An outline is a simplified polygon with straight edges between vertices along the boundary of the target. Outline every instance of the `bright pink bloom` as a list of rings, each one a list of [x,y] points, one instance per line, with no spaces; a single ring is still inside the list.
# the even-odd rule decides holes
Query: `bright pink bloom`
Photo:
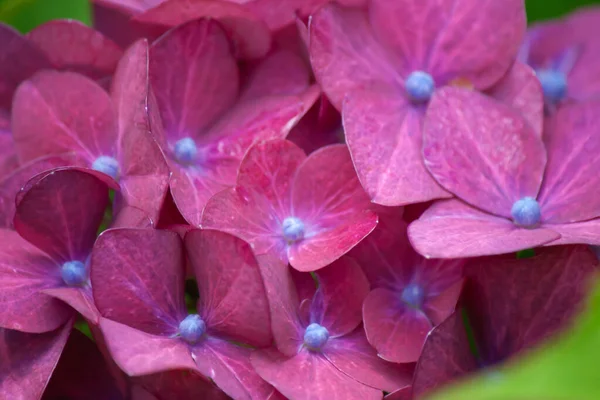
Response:
[[[254,145],[245,156],[240,167],[235,187],[221,192],[211,198],[203,212],[202,227],[222,230],[233,234],[250,243],[257,255],[267,254],[279,259],[282,265],[290,264],[299,271],[313,271],[324,267],[344,255],[372,231],[377,223],[377,216],[370,208],[370,201],[357,180],[346,145],[333,145],[322,148],[307,157],[303,151],[291,142],[283,140],[275,140]]]
[[[345,257],[316,272],[319,286],[313,298],[300,302],[288,270],[272,269],[264,276],[267,287],[278,288],[277,300],[271,299],[271,313],[276,349],[260,350],[252,354],[252,363],[258,373],[287,398],[300,399],[326,399],[334,392],[339,399],[382,399],[382,390],[391,391],[407,386],[412,374],[412,365],[395,365],[382,360],[368,343],[361,325],[361,306],[369,290],[369,284],[360,267],[350,258]]]
[[[543,340],[567,326],[580,309],[590,283],[598,271],[598,263],[593,253],[585,246],[565,246],[541,250],[539,255],[532,258],[517,260],[512,256],[482,258],[470,262],[466,270],[468,282],[465,288],[464,305],[480,357],[474,356],[466,333],[462,314],[459,310],[433,330],[428,337],[416,369],[413,384],[413,395],[419,399],[423,394],[470,373],[483,368],[493,374],[493,366],[537,345]]]
[[[317,79],[335,106],[342,112],[346,138],[360,180],[374,202],[385,205],[402,205],[450,196],[429,175],[423,164],[421,152],[423,118],[431,95],[441,87],[448,85],[468,85],[480,90],[490,89],[505,75],[513,63],[525,31],[525,16],[523,0],[510,0],[499,2],[495,0],[443,1],[401,0],[371,0],[368,9],[345,8],[332,4],[325,6],[312,17],[310,24],[310,56]]]
[[[409,237],[418,252],[428,257],[439,258],[451,258],[508,253],[538,246],[577,243],[600,244],[600,199],[596,194],[600,176],[596,172],[600,167],[600,142],[597,137],[600,121],[597,111],[598,104],[591,103],[562,107],[546,124],[543,139],[519,113],[480,94],[455,88],[446,88],[439,91],[431,102],[424,138],[424,157],[428,170],[441,185],[460,199],[437,202],[409,227]]]
[[[435,326],[443,321],[454,311],[462,286],[462,270],[463,260],[446,260],[426,259],[416,253],[409,244],[406,232],[407,224],[403,221],[401,210],[396,209],[379,214],[380,222],[375,230],[352,250],[350,255],[358,261],[371,283],[371,290],[363,305],[363,320],[367,338],[372,346],[376,348],[380,357],[393,362],[404,363],[417,361],[427,334]]]
[[[237,399],[248,399],[267,396],[273,390],[252,369],[249,358],[251,349],[234,344],[230,341],[257,347],[267,347],[272,341],[268,306],[260,270],[248,245],[237,238],[218,231],[191,231],[185,237],[187,253],[194,271],[200,295],[197,314],[188,314],[184,300],[185,257],[182,241],[176,233],[151,229],[110,229],[100,235],[94,248],[91,264],[91,275],[95,299],[101,314],[100,327],[114,360],[129,376],[139,376],[177,369],[195,370],[214,381],[224,392]]]

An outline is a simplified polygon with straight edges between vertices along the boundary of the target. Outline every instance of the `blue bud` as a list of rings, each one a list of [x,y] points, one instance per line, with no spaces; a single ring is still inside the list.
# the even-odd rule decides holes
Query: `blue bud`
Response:
[[[197,158],[198,154],[198,149],[196,143],[193,139],[189,137],[185,137],[177,141],[174,146],[174,151],[175,157],[178,162],[182,164],[190,164],[195,162]]]
[[[83,262],[79,261],[68,261],[63,264],[61,268],[61,275],[64,282],[69,286],[81,286],[85,284],[88,280],[89,273],[86,266]]]
[[[407,78],[405,82],[405,89],[409,97],[413,103],[424,103],[429,101],[435,89],[435,82],[431,75],[422,71],[413,71]]]
[[[514,223],[519,226],[526,228],[533,228],[537,226],[541,219],[541,212],[539,204],[536,199],[529,197],[524,197],[513,204],[511,211]]]
[[[282,223],[283,235],[285,239],[288,243],[292,243],[300,240],[304,238],[305,230],[304,223],[299,219],[295,217],[286,217]]]
[[[545,69],[543,70],[538,70],[536,73],[541,85],[546,101],[552,104],[555,104],[563,100],[567,93],[568,84],[566,75],[561,71],[549,69]]]
[[[180,322],[179,327],[179,333],[182,338],[188,343],[193,344],[197,342],[205,334],[206,330],[206,325],[199,315],[195,314],[189,314],[185,319]]]
[[[304,345],[309,349],[315,351],[321,350],[329,338],[329,334],[328,330],[324,327],[316,323],[311,323],[306,329],[304,335]]]
[[[92,169],[103,173],[111,177],[116,180],[118,176],[119,172],[119,165],[118,161],[114,158],[109,156],[99,156],[92,164]]]
[[[422,307],[425,297],[425,293],[422,286],[414,283],[411,283],[404,288],[401,295],[401,300],[406,304],[413,308],[418,309]]]

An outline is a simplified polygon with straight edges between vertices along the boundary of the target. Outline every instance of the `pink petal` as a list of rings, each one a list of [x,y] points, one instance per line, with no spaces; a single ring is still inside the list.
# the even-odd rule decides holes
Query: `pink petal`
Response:
[[[0,108],[6,109],[10,109],[13,95],[19,84],[41,69],[50,68],[50,63],[45,54],[36,46],[11,27],[2,23],[0,25],[0,42],[2,46],[0,50]]]
[[[318,82],[337,109],[341,110],[345,96],[352,92],[363,89],[370,89],[376,86],[387,85],[401,89],[396,65],[403,65],[402,61],[396,59],[386,51],[375,36],[366,14],[363,10],[345,8],[333,3],[325,6],[312,16],[309,25],[310,43],[309,47],[312,66]]]
[[[331,336],[343,336],[354,330],[362,322],[362,305],[369,292],[369,283],[359,265],[349,257],[343,257],[327,267],[320,270],[316,273],[319,283],[319,287],[312,302],[311,313],[311,323],[315,322],[327,328]]]
[[[185,244],[188,256],[193,267],[200,295],[198,310],[210,330],[238,342],[242,342],[258,347],[267,347],[272,341],[269,308],[261,273],[256,260],[249,245],[238,238],[222,232],[210,230],[196,230],[186,233]]]
[[[120,61],[112,81],[112,91],[111,96],[116,108],[119,143],[119,151],[121,164],[121,193],[127,205],[139,208],[145,211],[151,219],[158,220],[159,211],[168,189],[169,170],[164,157],[160,148],[152,136],[161,135],[162,127],[159,113],[150,88],[148,72],[149,59],[148,46],[146,40],[140,40],[131,46]]]
[[[472,354],[469,342],[460,312],[455,312],[445,321],[434,329],[428,336],[415,371],[413,382],[413,394],[417,399],[424,394],[479,368],[477,362]]]
[[[561,236],[552,230],[540,228],[530,230],[517,227],[511,221],[485,213],[457,200],[447,200],[435,203],[422,217],[409,225],[408,232],[410,240],[416,251],[428,258],[455,258],[508,253],[535,247],[557,240]]]
[[[42,50],[56,69],[66,69],[86,75],[93,79],[98,79],[112,74],[122,54],[122,50],[111,40],[107,38],[100,33],[78,21],[72,20],[54,20],[38,26],[27,34],[27,38]]]
[[[69,72],[42,71],[19,86],[14,98],[12,119],[15,142],[21,161],[27,161],[41,156],[56,155],[70,151],[77,152],[91,164],[99,156],[116,156],[116,137],[115,112],[108,95],[101,87],[84,76]]]
[[[548,163],[539,199],[542,210],[542,222],[547,223],[565,223],[585,221],[600,216],[600,199],[595,194],[600,181],[597,171],[600,167],[600,141],[598,141],[598,126],[600,119],[596,112],[600,102],[589,102],[561,108],[546,124],[547,130],[544,137],[548,154]]]
[[[111,229],[100,235],[94,248],[91,263],[91,279],[94,290],[94,299],[102,316],[151,334],[166,335],[175,333],[179,322],[185,317],[184,290],[184,256],[181,240],[176,233],[167,231],[150,229]]]
[[[172,370],[150,375],[140,376],[134,380],[141,385],[148,391],[155,395],[160,399],[168,399],[170,396],[179,399],[186,399],[191,398],[196,399],[219,400],[225,400],[230,399],[213,384],[200,374],[193,371],[179,370]],[[135,399],[135,396],[132,400],[147,400],[145,399]]]
[[[186,137],[196,138],[227,109],[232,106],[238,93],[239,80],[237,66],[224,31],[218,23],[212,20],[196,20],[177,27],[163,36],[151,46],[149,70],[151,83],[156,95],[167,138],[171,141]],[[165,5],[174,4],[170,0]],[[168,144],[174,147],[174,142]]]
[[[346,137],[359,178],[374,203],[390,206],[409,204],[427,201],[438,198],[451,197],[432,178],[423,164],[421,127],[423,118],[421,110],[407,103],[405,98],[386,89],[365,91],[352,94],[346,100],[342,114]]]
[[[424,305],[424,309],[426,314],[429,318],[433,325],[438,325],[450,316],[450,314],[454,311],[462,291],[464,284],[462,277],[463,273],[463,260],[440,260],[436,262],[436,260],[430,260],[444,267],[447,279],[444,286],[438,285],[437,289],[443,289],[443,291],[433,292],[427,299]],[[436,283],[442,283],[443,279],[439,279]]]
[[[363,305],[364,322],[366,334],[370,344],[374,346],[380,356],[386,360],[398,363],[407,363],[417,361],[427,334],[433,326],[425,314],[419,310],[413,309],[402,303],[399,294],[385,289],[376,289],[370,292]]]
[[[111,220],[110,228],[150,228],[154,227],[154,223],[143,210],[130,206],[125,206],[118,211],[116,215],[113,215],[112,222]]]
[[[207,204],[203,213],[202,228],[212,228],[224,231],[239,237],[251,244],[255,253],[258,255],[270,252],[281,255],[285,259],[281,222],[285,218],[290,215],[292,178],[306,156],[297,146],[288,141],[276,140],[257,144],[250,148],[240,166],[236,188],[221,192],[213,197]]]
[[[537,134],[541,137],[544,123],[544,99],[542,89],[534,70],[521,62],[517,61],[506,75],[495,85],[486,92],[490,96],[507,104],[520,112],[522,116],[526,119]]]
[[[54,331],[41,334],[33,334],[0,328],[0,369],[3,378],[0,382],[0,390],[7,399],[40,399],[56,366],[71,331],[72,323],[65,323],[62,327]]]
[[[594,245],[600,245],[600,219],[596,219],[577,223],[561,224],[549,224],[544,226],[560,234],[560,238],[545,245],[552,246],[564,244],[575,244],[584,243]]]
[[[412,400],[413,398],[412,391],[412,387],[409,386],[402,389],[397,390],[389,394],[384,397],[385,400]]]
[[[10,124],[10,117],[8,113],[0,109],[0,179],[15,170],[19,165],[11,129]]]
[[[375,400],[383,398],[381,391],[362,384],[340,371],[320,354],[315,354],[305,350],[292,358],[288,358],[273,350],[263,350],[252,353],[252,364],[261,377],[266,380],[285,396],[292,399],[319,399],[342,400]]]
[[[201,345],[195,347],[193,351],[193,355],[198,367],[198,370],[214,381],[223,391],[233,398],[242,400],[261,399],[265,399],[273,390],[271,386],[261,378],[253,368],[250,361],[251,350],[231,344],[227,342],[214,339],[209,339]]]
[[[136,21],[170,27],[178,26],[189,21],[203,18],[207,20],[214,19],[222,24],[233,42],[236,54],[240,57],[253,59],[262,57],[267,53],[270,47],[271,37],[267,26],[257,17],[239,5],[224,1],[208,0],[167,0],[135,18]]]
[[[178,338],[152,335],[108,319],[100,318],[100,327],[105,338],[112,357],[121,369],[130,376],[137,376],[151,374],[176,369],[196,370],[188,344]]]
[[[400,56],[405,58],[413,69],[427,69],[445,83],[455,78],[467,78],[478,88],[488,88],[504,75],[511,65],[518,50],[526,29],[525,9],[522,1],[511,0],[500,3],[494,0],[487,0],[475,2],[462,0],[425,2],[418,0],[391,2],[384,0],[373,0],[370,6],[370,19],[377,36]],[[481,37],[487,37],[491,40],[482,41]]]
[[[411,381],[413,367],[409,364],[400,365],[387,362],[378,356],[375,350],[368,343],[362,327],[360,327],[350,334],[336,339],[331,339],[328,343],[324,351],[325,357],[338,369],[349,376],[366,385],[380,389],[389,392],[402,388],[409,385]]]
[[[72,307],[86,319],[90,323],[96,325],[98,324],[100,316],[98,309],[96,307],[92,294],[91,287],[88,286],[84,288],[70,287],[61,287],[45,289],[41,291],[43,293],[47,295],[61,300]]]
[[[423,152],[426,166],[436,180],[445,188],[467,202],[481,209],[497,215],[510,218],[512,205],[523,197],[536,197],[541,184],[546,160],[546,154],[540,137],[523,117],[516,110],[476,92],[468,90],[448,87],[437,91],[428,109],[424,134]]]
[[[298,169],[292,189],[293,215],[303,221],[306,227],[305,239],[289,247],[288,253],[291,265],[301,271],[312,271],[326,266],[345,254],[372,231],[377,223],[377,216],[369,210],[370,204],[368,197],[360,185],[352,164],[346,145],[331,145],[312,153]]]
[[[52,172],[38,181],[26,191],[17,206],[14,222],[15,229],[24,238],[45,252],[56,262],[79,261],[85,261],[90,253],[106,208],[108,204],[108,186],[102,181],[93,175],[77,170],[66,169]]]
[[[44,294],[42,290],[62,286],[63,282],[60,273],[60,267],[44,253],[20,237],[16,232],[5,229],[0,229],[0,279],[0,327],[35,333],[50,331],[56,329],[72,317],[73,313],[64,303]]]

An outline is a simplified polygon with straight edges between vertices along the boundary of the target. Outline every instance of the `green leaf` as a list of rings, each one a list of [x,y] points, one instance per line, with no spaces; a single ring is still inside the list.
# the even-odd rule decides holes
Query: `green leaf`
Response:
[[[50,20],[63,18],[79,20],[91,26],[92,21],[90,4],[88,0],[0,0],[0,21],[11,25],[20,31],[26,33],[41,24]]]
[[[527,0],[526,3],[527,13],[528,19],[530,22],[555,18],[573,11],[584,6],[598,4],[600,4],[600,0]]]
[[[590,400],[600,399],[600,370],[597,365],[600,358],[600,284],[592,295],[586,310],[579,317],[571,329],[550,340],[540,347],[519,359],[481,374],[470,380],[453,386],[429,398],[433,400],[461,400],[465,399],[480,400],[537,400],[541,399]]]

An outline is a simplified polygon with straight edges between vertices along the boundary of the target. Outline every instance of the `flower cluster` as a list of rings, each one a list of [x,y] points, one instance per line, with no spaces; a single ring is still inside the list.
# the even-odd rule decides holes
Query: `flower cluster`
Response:
[[[0,397],[8,399],[345,399],[415,399],[470,373],[490,369],[530,348],[571,322],[599,265],[591,246],[600,244],[600,11],[591,8],[527,30],[523,0],[175,0],[95,1],[96,29],[68,20],[51,21],[24,35],[0,24],[0,368]]]

